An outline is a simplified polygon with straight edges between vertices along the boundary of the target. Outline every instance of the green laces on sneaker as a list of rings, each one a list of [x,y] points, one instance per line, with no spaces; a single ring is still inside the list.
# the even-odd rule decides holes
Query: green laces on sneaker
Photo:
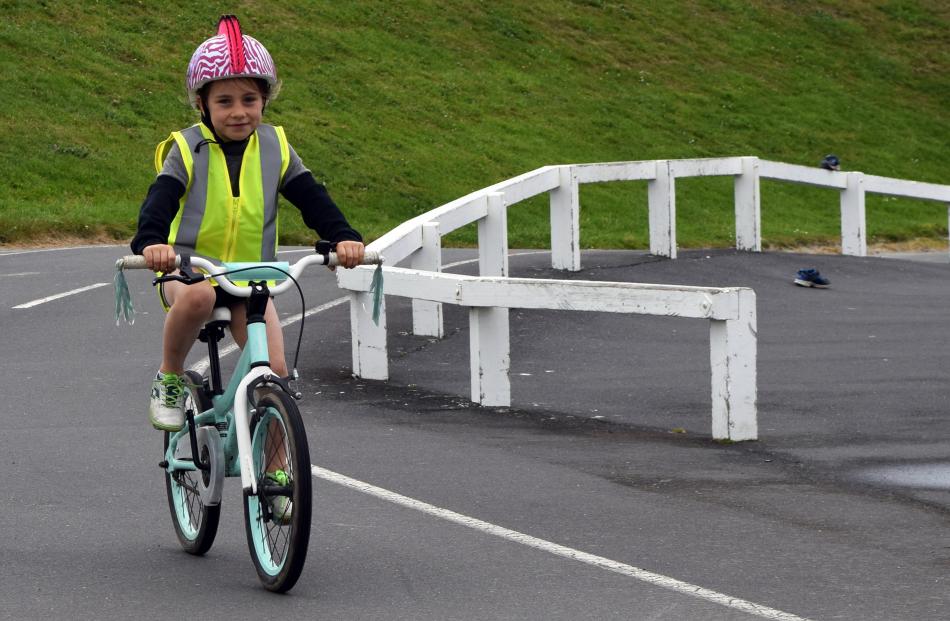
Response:
[[[287,486],[290,482],[290,477],[283,469],[279,469],[272,472],[266,473],[265,477],[278,485],[283,486]]]
[[[186,388],[185,384],[181,376],[173,373],[162,373],[161,384],[164,389],[163,402],[164,406],[170,408],[181,408],[181,400]]]
[[[293,514],[293,504],[291,500],[288,496],[280,495],[266,497],[270,508],[271,514],[271,518],[277,525],[286,525],[291,523]],[[268,481],[280,486],[289,486],[291,482],[290,476],[282,468],[266,473],[264,478]]]

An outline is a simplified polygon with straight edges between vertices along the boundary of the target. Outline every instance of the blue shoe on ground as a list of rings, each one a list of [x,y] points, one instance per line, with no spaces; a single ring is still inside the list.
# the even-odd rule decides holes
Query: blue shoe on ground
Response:
[[[795,284],[804,287],[827,288],[830,284],[830,280],[822,276],[817,269],[811,268],[807,269],[802,269],[797,272],[797,276],[794,281]]]

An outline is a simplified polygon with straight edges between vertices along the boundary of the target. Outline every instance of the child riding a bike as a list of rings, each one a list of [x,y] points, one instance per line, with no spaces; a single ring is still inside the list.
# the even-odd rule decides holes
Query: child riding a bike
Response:
[[[197,47],[186,72],[186,87],[191,103],[200,114],[200,123],[173,133],[156,148],[155,162],[157,175],[140,210],[137,232],[131,243],[133,253],[143,255],[150,270],[174,274],[176,254],[195,254],[219,261],[238,262],[275,261],[277,250],[277,202],[279,193],[301,211],[304,223],[323,239],[335,242],[338,261],[344,268],[359,266],[365,252],[360,234],[351,227],[322,184],[317,182],[288,142],[282,127],[261,123],[265,106],[275,98],[280,84],[271,54],[255,39],[242,33],[237,17],[226,15],[219,20],[218,33]],[[225,306],[231,309],[231,333],[242,348],[247,338],[245,300],[228,294],[207,281],[192,285],[171,281],[160,284],[158,294],[167,311],[163,334],[162,361],[152,387],[147,416],[154,428],[173,432],[183,428],[184,362],[201,329],[216,307]],[[265,317],[270,366],[281,376],[288,375],[280,323],[272,300],[268,301]]]

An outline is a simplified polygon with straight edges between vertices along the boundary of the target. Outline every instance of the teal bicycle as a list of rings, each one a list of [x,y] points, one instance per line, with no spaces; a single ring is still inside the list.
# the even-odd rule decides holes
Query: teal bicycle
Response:
[[[178,273],[156,278],[156,282],[177,280],[190,285],[212,277],[227,292],[247,299],[247,341],[227,386],[222,383],[218,345],[230,320],[230,310],[219,307],[202,329],[198,339],[207,343],[209,358],[208,376],[186,371],[185,425],[179,432],[165,432],[163,461],[168,505],[179,542],[187,553],[203,555],[212,547],[218,528],[224,479],[240,476],[243,492],[246,539],[259,578],[266,589],[280,593],[291,589],[300,577],[305,561],[310,537],[312,492],[309,451],[305,428],[295,401],[302,396],[288,384],[296,375],[296,358],[291,377],[280,377],[270,369],[264,315],[268,299],[298,285],[296,281],[309,264],[336,266],[336,257],[327,245],[318,244],[316,253],[305,256],[292,265],[285,262],[228,264],[219,266],[201,257],[178,256]],[[125,256],[116,263],[117,270],[146,268],[143,256]],[[367,251],[363,264],[381,264],[377,254]],[[247,285],[235,284],[231,279],[248,281]]]

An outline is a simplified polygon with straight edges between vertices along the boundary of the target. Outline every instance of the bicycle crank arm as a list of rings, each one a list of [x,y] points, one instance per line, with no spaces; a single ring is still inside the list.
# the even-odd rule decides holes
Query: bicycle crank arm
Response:
[[[265,484],[261,486],[261,492],[264,497],[270,497],[279,496],[292,497],[293,494],[293,490],[291,486],[285,486]]]

